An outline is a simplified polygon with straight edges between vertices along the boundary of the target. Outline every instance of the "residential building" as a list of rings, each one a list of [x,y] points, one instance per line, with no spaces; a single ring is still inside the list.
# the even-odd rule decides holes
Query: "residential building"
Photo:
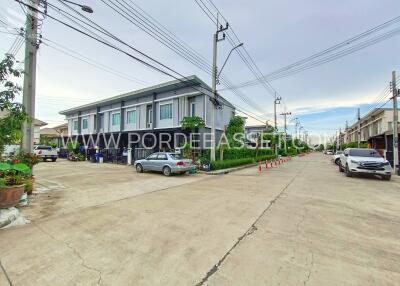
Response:
[[[202,134],[211,132],[211,117],[213,105],[211,98],[210,88],[196,76],[191,76],[180,80],[176,80],[138,90],[62,111],[59,113],[65,116],[68,123],[68,136],[77,137],[79,141],[93,135],[106,134],[99,137],[99,148],[106,148],[105,140],[113,134],[121,134],[119,147],[127,147],[128,143],[137,140],[127,137],[132,132],[144,136],[132,148],[141,148],[145,145],[157,145],[157,141],[163,141],[159,137],[160,133],[174,134],[184,132],[181,128],[181,122],[184,117],[191,116],[197,116],[203,119],[206,126],[198,132]],[[217,143],[224,128],[235,113],[235,107],[222,97],[218,96],[220,108],[216,109],[215,124],[216,122]],[[175,145],[174,136],[172,137],[171,147]],[[165,145],[157,149],[169,149]],[[203,145],[208,143],[201,139]],[[155,136],[146,136],[150,133]]]
[[[361,118],[359,123],[358,121],[349,127],[346,131],[345,139],[346,143],[354,142],[358,142],[358,135],[360,132],[360,142],[367,142],[371,147],[376,149],[380,151],[382,155],[390,161],[392,165],[393,159],[393,109],[389,108],[376,108]],[[397,128],[398,133],[399,128]]]
[[[61,143],[62,137],[68,136],[68,124],[66,123],[50,128],[41,128],[40,131],[40,140],[41,144],[45,144],[47,145],[52,144],[50,145],[55,144],[59,147],[61,147],[62,143],[62,141]]]

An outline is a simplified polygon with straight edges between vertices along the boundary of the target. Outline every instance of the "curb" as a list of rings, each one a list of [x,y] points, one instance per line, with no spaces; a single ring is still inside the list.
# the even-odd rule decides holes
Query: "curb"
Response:
[[[205,172],[203,171],[199,171],[197,172],[202,173],[208,175],[222,175],[227,174],[232,172],[241,170],[247,168],[253,167],[258,165],[258,161],[257,163],[254,163],[240,166],[231,168],[218,170],[214,171]]]

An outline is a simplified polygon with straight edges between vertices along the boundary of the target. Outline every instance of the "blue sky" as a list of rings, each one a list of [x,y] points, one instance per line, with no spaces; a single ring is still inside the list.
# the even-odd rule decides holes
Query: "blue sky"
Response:
[[[228,20],[263,73],[268,73],[327,48],[352,36],[400,15],[400,5],[397,0],[360,0],[294,1],[290,0],[246,1],[215,0],[214,2]],[[292,117],[298,117],[305,128],[312,133],[332,133],[340,127],[344,128],[346,120],[354,122],[358,106],[362,108],[362,113],[367,111],[383,89],[390,83],[392,69],[400,71],[399,53],[400,35],[335,61],[271,83],[284,99],[284,103],[279,108],[279,113],[285,109],[292,112]],[[48,19],[43,22],[42,36],[137,79],[132,81],[120,78],[76,60],[42,44],[38,52],[37,98],[37,117],[52,125],[62,122],[63,117],[57,113],[63,109],[166,81],[171,79],[155,72],[134,61],[74,32]],[[178,1],[132,0],[211,62],[213,25],[196,4],[194,0]],[[136,47],[186,75],[196,74],[206,82],[211,83],[210,76],[187,62],[118,15],[100,1],[92,0],[78,0],[94,8],[94,13],[90,17]],[[226,90],[222,94],[236,104],[266,119],[272,119],[273,99],[261,86],[255,86],[241,90],[264,110],[264,114],[260,114]],[[224,71],[232,82],[239,83],[255,79],[235,53],[230,59]],[[2,0],[1,4],[0,17],[12,26],[19,26],[23,23],[22,10],[15,1]],[[16,37],[1,33],[0,51],[5,53]],[[220,65],[231,48],[226,41],[219,45]],[[59,5],[58,0],[47,0],[51,3]],[[249,118],[248,124],[259,123]],[[17,58],[21,60],[23,55],[21,50]],[[52,15],[59,15],[49,10]],[[400,27],[398,23],[392,27]]]

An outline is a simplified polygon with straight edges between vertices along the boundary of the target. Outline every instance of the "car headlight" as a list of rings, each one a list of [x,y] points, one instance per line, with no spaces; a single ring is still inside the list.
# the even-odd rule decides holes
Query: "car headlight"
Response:
[[[383,163],[383,166],[389,166],[391,164],[389,163],[391,162],[387,161]]]
[[[359,162],[354,160],[351,160],[351,163],[355,164],[359,164]]]

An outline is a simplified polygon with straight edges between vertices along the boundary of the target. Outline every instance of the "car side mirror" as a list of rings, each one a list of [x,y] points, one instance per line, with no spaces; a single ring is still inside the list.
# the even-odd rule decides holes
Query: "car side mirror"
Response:
[[[348,157],[349,154],[344,154],[344,156]]]

